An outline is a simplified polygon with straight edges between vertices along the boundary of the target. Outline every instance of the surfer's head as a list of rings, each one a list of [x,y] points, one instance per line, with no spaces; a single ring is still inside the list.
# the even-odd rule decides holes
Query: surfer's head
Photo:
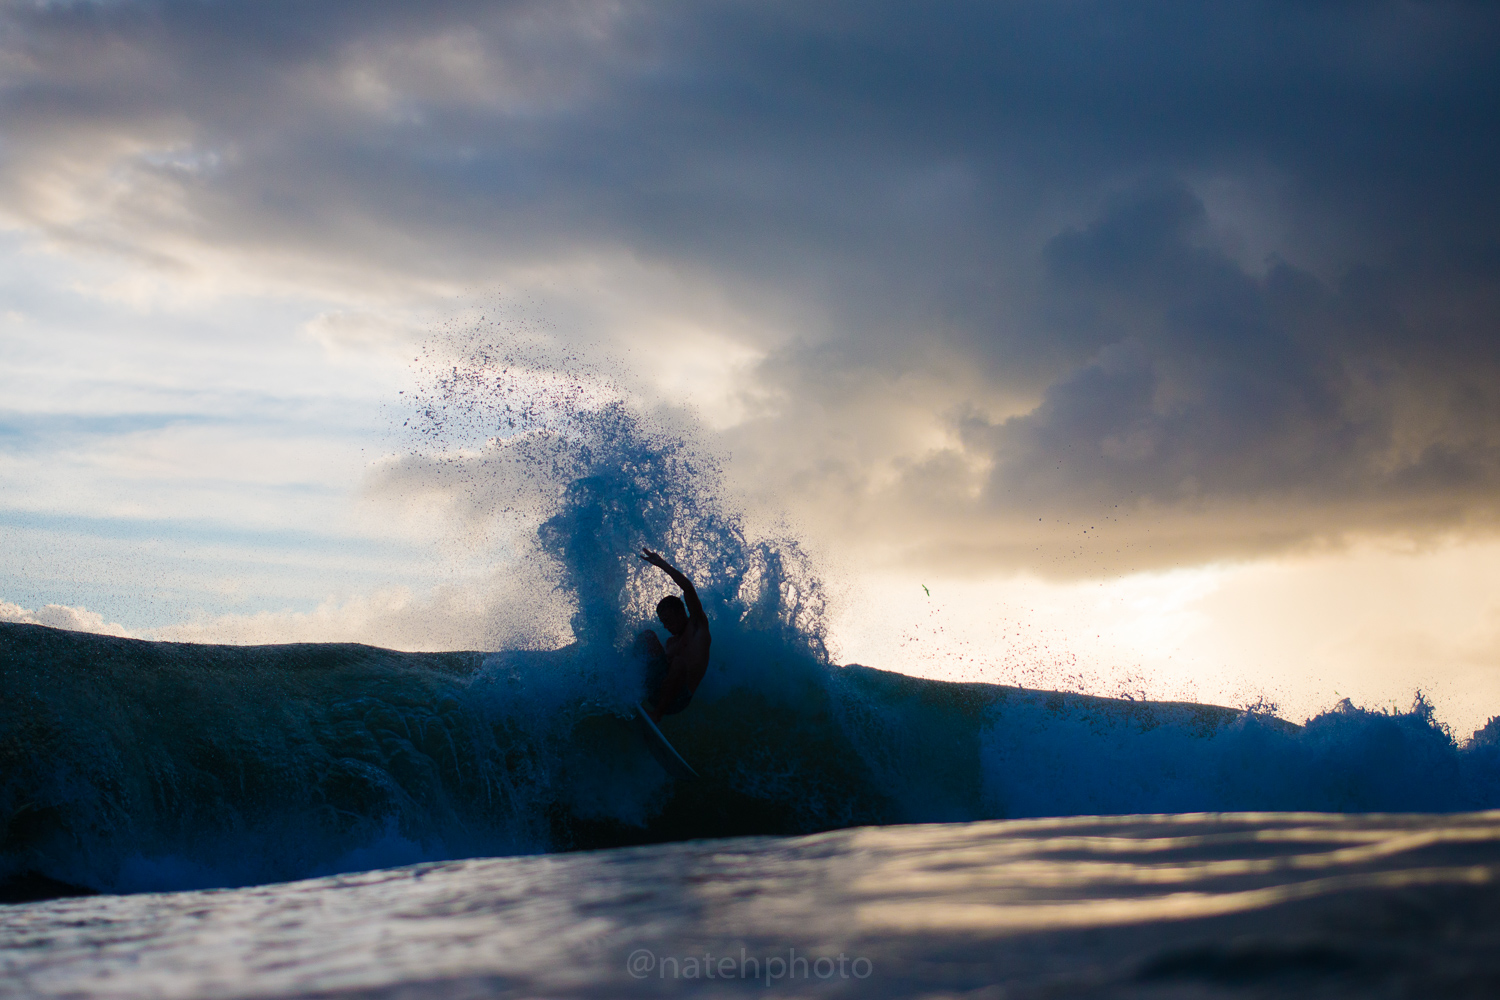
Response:
[[[683,601],[675,595],[669,595],[661,600],[656,607],[657,617],[672,635],[680,635],[687,627],[689,618]]]

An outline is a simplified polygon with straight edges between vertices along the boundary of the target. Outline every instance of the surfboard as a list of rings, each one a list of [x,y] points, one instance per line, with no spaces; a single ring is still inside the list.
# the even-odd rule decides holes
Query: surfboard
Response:
[[[678,779],[689,779],[698,778],[697,774],[672,746],[646,712],[642,706],[637,704],[635,718],[646,748],[669,775]]]

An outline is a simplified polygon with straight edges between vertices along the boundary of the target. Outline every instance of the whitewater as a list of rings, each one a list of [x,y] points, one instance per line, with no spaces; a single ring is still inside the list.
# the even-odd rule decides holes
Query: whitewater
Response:
[[[792,541],[752,538],[716,498],[714,464],[618,403],[534,407],[483,361],[440,381],[424,432],[441,439],[454,413],[497,432],[462,460],[476,484],[535,516],[534,551],[571,607],[571,641],[552,648],[413,654],[353,644],[222,646],[153,642],[0,623],[0,894],[0,996],[610,996],[631,995],[1068,996],[1252,994],[1487,995],[1500,983],[1500,814],[1500,719],[1458,741],[1420,700],[1409,712],[1372,711],[1344,702],[1298,725],[1265,711],[920,679],[832,660],[822,634],[823,589]],[[625,650],[663,585],[633,554],[643,542],[660,548],[695,580],[714,627],[713,663],[688,712],[665,719],[663,732],[702,776],[688,783],[666,777],[628,722],[644,681]]]

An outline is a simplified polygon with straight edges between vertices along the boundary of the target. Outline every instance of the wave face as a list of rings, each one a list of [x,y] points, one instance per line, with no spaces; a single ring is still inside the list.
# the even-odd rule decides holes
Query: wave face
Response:
[[[855,825],[1068,815],[1248,810],[1443,811],[1500,807],[1500,720],[1460,747],[1420,703],[1410,714],[1369,713],[1346,703],[1300,727],[1263,714],[1199,705],[1123,701],[990,685],[935,682],[830,662],[821,637],[822,592],[794,545],[750,540],[713,500],[713,469],[673,437],[650,434],[620,406],[605,406],[488,442],[485,467],[507,469],[545,501],[534,543],[573,605],[573,644],[551,651],[408,654],[343,643],[245,647],[147,642],[0,623],[0,880],[30,872],[76,886],[125,891],[243,885],[447,858],[553,851],[727,835],[803,833]],[[646,752],[627,720],[643,690],[640,670],[622,652],[667,583],[632,555],[643,541],[661,548],[696,581],[714,625],[714,661],[691,707],[662,728],[703,778],[673,783]]]
[[[1084,814],[1265,810],[1340,811],[1450,811],[1500,805],[1500,742],[1495,724],[1461,748],[1423,711],[1394,716],[1342,706],[1299,727],[1262,715],[1198,705],[1119,701],[1076,695],[920,680],[861,667],[833,667],[730,635],[715,641],[729,647],[688,712],[666,720],[666,732],[703,777],[676,784],[647,755],[625,718],[640,682],[623,661],[589,657],[581,645],[549,653],[405,654],[356,645],[210,646],[145,642],[20,625],[0,625],[3,690],[0,879],[27,871],[109,892],[251,884],[442,858],[521,853],[729,835],[802,833],[850,825]]]

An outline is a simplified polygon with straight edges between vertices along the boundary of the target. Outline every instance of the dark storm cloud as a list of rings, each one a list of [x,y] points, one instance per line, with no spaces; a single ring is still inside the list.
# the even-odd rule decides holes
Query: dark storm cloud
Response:
[[[991,511],[1065,513],[1077,522],[1125,511],[1210,511],[1220,515],[1216,538],[1192,546],[1202,555],[1366,527],[1454,527],[1469,519],[1490,520],[1500,473],[1500,410],[1493,401],[1500,374],[1493,343],[1495,314],[1471,303],[1494,293],[1493,272],[1408,275],[1397,268],[1350,270],[1335,286],[1281,260],[1253,275],[1215,249],[1193,242],[1207,224],[1202,204],[1178,184],[1134,192],[1090,226],[1059,235],[1045,250],[1050,328],[1069,340],[1098,348],[1090,359],[1048,387],[1034,411],[999,422],[970,416],[960,422],[965,447],[992,460],[980,507]]]
[[[365,3],[18,4],[4,7],[0,211],[57,242],[102,247],[182,270],[209,259],[356,288],[422,288],[589,257],[648,261],[722,292],[769,327],[758,389],[779,403],[736,431],[736,452],[765,481],[819,493],[830,518],[992,560],[1034,561],[1063,542],[1033,526],[1126,509],[1144,538],[1084,553],[1100,568],[1263,549],[1365,527],[1443,529],[1490,522],[1499,483],[1500,234],[1500,10],[1483,3],[1052,3],[808,4]],[[922,412],[944,442],[890,444]]]

